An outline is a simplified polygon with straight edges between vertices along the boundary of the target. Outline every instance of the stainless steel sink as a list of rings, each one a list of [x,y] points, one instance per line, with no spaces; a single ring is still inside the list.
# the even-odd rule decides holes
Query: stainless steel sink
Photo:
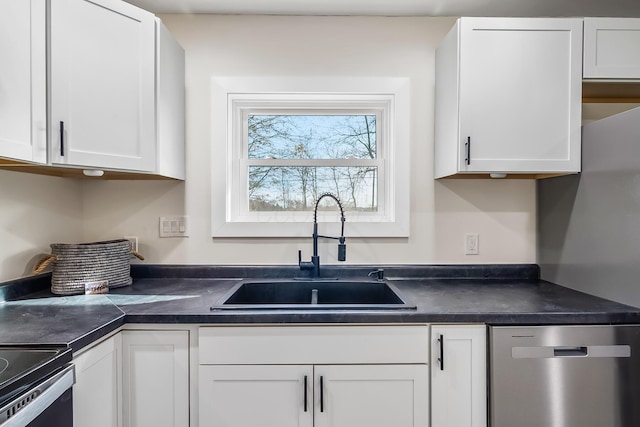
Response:
[[[244,281],[235,286],[215,305],[210,308],[214,310],[382,310],[415,309],[415,305],[411,305],[401,297],[396,287],[389,282],[375,281],[333,280],[294,280],[268,281]]]

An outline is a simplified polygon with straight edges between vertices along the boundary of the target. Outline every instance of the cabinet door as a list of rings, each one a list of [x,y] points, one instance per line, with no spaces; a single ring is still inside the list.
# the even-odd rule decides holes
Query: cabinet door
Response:
[[[152,14],[119,0],[58,0],[51,2],[50,21],[50,105],[50,151],[52,162],[58,164],[145,171],[152,171],[155,167],[155,22]]]
[[[123,427],[189,427],[189,331],[123,331],[122,336],[122,371]]]
[[[97,345],[74,358],[76,381],[73,387],[73,411],[74,427],[119,427],[118,394],[118,354],[120,347],[120,336],[118,335]]]
[[[4,0],[1,5],[0,16],[0,55],[3,59],[0,68],[0,157],[42,163],[46,163],[46,17],[44,0]]]
[[[460,31],[459,158],[459,170],[466,172],[551,172],[580,171],[582,19],[501,18],[462,18]]]
[[[315,366],[314,398],[315,402],[315,427],[352,427],[356,426],[379,427],[428,427],[429,406],[428,365],[343,365],[341,366]]]
[[[584,67],[583,74],[584,78],[605,79],[640,79],[640,19],[636,18],[584,18]]]
[[[432,427],[483,427],[487,426],[486,397],[486,329],[485,325],[461,326],[432,326],[432,350],[431,379],[432,393]]]
[[[313,369],[307,365],[283,365],[279,366],[253,365],[200,365],[199,383],[200,392],[199,401],[199,427],[263,427],[267,426],[288,427],[313,427],[312,391]]]

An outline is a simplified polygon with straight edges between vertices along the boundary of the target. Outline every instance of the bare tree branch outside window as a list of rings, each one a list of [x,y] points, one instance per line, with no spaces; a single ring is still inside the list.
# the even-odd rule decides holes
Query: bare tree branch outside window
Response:
[[[249,166],[249,205],[251,211],[303,211],[312,209],[317,196],[323,192],[330,191],[338,195],[348,210],[377,211],[377,167],[368,165],[358,165],[358,161],[377,158],[376,115],[248,115],[248,159],[261,159],[261,166]],[[310,166],[303,161],[320,164]]]

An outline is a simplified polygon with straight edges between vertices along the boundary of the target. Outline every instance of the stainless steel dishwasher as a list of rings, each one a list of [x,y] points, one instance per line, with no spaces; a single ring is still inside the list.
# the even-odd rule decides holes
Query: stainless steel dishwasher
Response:
[[[520,327],[494,326],[489,328],[490,345],[489,390],[490,426],[496,427],[640,427],[640,325],[618,326],[546,326]]]

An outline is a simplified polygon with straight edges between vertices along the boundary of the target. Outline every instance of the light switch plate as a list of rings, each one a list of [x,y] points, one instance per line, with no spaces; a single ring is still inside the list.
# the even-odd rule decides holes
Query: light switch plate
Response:
[[[166,237],[189,237],[188,216],[168,216],[166,217],[159,217],[159,235],[161,238]]]
[[[469,234],[465,234],[465,255],[479,255],[479,235],[476,233],[471,233]]]

